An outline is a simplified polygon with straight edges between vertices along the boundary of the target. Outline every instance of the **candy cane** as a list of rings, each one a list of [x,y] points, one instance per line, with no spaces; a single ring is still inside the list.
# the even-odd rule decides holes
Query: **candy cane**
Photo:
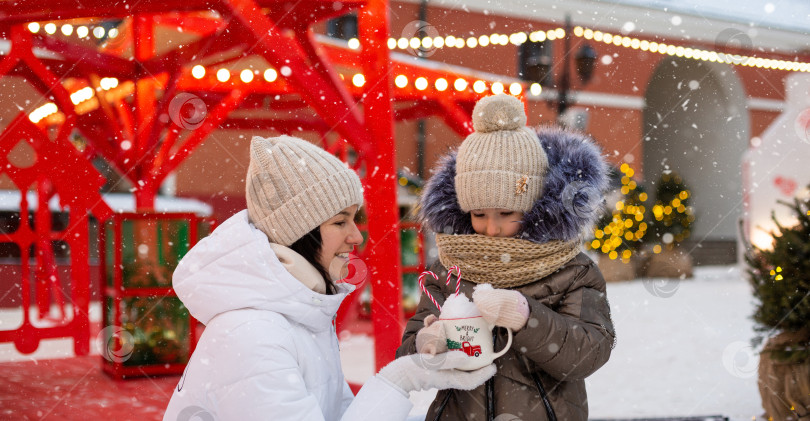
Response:
[[[431,271],[426,271],[421,273],[418,279],[418,282],[422,290],[436,307],[441,311],[441,307],[430,293],[426,288],[424,284],[424,278],[427,274],[431,276],[438,280],[438,276]]]
[[[457,266],[452,266],[448,271],[446,282],[446,286],[450,286],[452,272],[455,271],[457,276],[457,279],[455,292],[455,296],[458,296],[460,292],[460,288],[461,272],[460,268]]]

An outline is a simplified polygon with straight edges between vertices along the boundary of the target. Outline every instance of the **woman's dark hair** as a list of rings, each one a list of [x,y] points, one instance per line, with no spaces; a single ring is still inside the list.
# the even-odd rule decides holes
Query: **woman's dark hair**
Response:
[[[332,280],[327,269],[322,266],[318,260],[319,255],[322,247],[322,239],[319,228],[317,227],[292,244],[289,248],[302,256],[317,269],[324,279],[326,288],[326,295],[334,295],[337,291],[336,285]]]

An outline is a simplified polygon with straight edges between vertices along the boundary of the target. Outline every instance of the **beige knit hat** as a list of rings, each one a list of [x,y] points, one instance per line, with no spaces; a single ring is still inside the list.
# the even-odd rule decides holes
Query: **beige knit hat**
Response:
[[[458,150],[456,165],[455,186],[460,207],[465,213],[475,209],[502,208],[522,212],[528,212],[541,194],[543,178],[548,166],[547,157],[536,134],[526,127],[527,119],[522,102],[514,96],[503,94],[483,98],[475,105],[472,117],[474,132],[467,137]]]
[[[354,205],[362,206],[363,196],[361,181],[355,172],[339,159],[320,148],[302,139],[283,135],[272,138],[253,137],[250,147],[250,161],[246,181],[246,195],[249,220],[274,243],[289,246],[309,232],[347,207]]]

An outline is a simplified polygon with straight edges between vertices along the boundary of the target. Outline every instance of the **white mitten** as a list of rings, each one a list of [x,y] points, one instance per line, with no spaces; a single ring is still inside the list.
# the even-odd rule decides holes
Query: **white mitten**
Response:
[[[494,364],[472,371],[463,371],[455,369],[472,358],[461,351],[450,351],[434,356],[427,354],[414,354],[398,358],[381,369],[377,376],[400,389],[406,395],[412,391],[436,388],[441,389],[449,389],[470,390],[475,389],[495,374],[496,369]]]

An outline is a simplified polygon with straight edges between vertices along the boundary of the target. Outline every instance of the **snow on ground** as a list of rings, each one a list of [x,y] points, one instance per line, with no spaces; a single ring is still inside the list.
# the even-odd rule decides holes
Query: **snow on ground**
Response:
[[[751,420],[763,414],[756,376],[758,357],[749,344],[754,332],[750,315],[754,312],[750,287],[736,266],[696,267],[694,279],[678,280],[638,280],[608,285],[608,293],[618,340],[609,362],[586,381],[592,418],[609,418],[724,415],[734,421]],[[352,382],[363,382],[373,374],[373,340],[365,335],[344,335],[341,339],[341,354],[346,378]],[[412,415],[425,414],[436,390],[412,394],[411,399],[415,404]]]
[[[758,358],[750,346],[753,331],[750,316],[753,312],[751,289],[736,266],[696,267],[694,280],[638,280],[608,285],[607,289],[618,340],[609,362],[586,381],[592,418],[619,418],[673,416],[724,415],[735,421],[751,420],[763,413],[756,378]],[[350,382],[363,383],[374,374],[373,340],[368,336],[345,333],[340,337],[341,353],[345,376]],[[42,341],[39,349],[32,355],[21,355],[8,343],[0,344],[0,361],[15,361],[73,356],[72,341],[65,339]],[[435,394],[435,390],[410,394],[414,405],[411,415],[425,414]],[[20,310],[1,310],[0,315],[0,328],[9,329],[19,325],[22,319]],[[100,319],[100,306],[95,302],[91,306],[90,319],[97,323]],[[98,344],[93,344],[90,351],[97,354]]]

